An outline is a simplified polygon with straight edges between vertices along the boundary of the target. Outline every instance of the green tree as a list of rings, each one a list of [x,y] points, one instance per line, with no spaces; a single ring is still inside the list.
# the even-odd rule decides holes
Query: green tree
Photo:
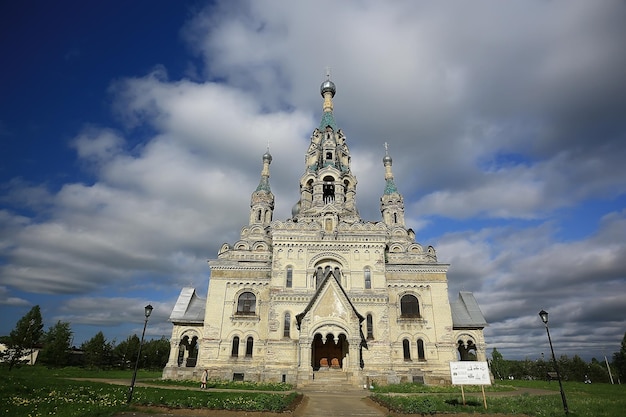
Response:
[[[614,353],[613,358],[613,364],[617,371],[618,376],[620,381],[626,381],[626,333],[625,333],[621,343],[621,348],[619,352]]]
[[[25,357],[32,356],[36,347],[41,343],[41,339],[43,335],[43,322],[39,305],[36,305],[25,315],[17,322],[15,327],[7,337],[3,338],[3,342],[7,348],[2,354],[3,361],[9,364],[9,371],[18,363],[29,361]]]
[[[147,342],[145,342],[142,351],[142,357],[145,357],[145,361],[144,366],[151,369],[160,369],[164,368],[169,358],[170,348],[170,344],[169,340],[165,338],[153,339]]]
[[[130,336],[124,341],[118,344],[114,349],[114,357],[118,364],[123,368],[130,368],[134,367],[135,361],[138,353],[140,341],[137,335]]]
[[[605,361],[603,360],[600,361],[594,357],[591,361],[591,363],[589,366],[589,372],[588,376],[592,382],[605,383],[610,383],[610,376],[609,376]]]
[[[50,327],[46,333],[44,339],[44,347],[41,353],[42,361],[48,365],[59,367],[68,365],[69,362],[72,333],[69,322],[63,322],[59,320],[55,325]]]
[[[112,362],[113,352],[114,347],[113,344],[107,341],[102,331],[101,331],[88,341],[83,343],[81,347],[84,353],[85,365],[89,367],[102,368],[110,366]]]
[[[502,354],[494,347],[492,354],[491,369],[494,376],[499,379],[504,379],[508,377],[509,371],[507,362],[503,358]]]

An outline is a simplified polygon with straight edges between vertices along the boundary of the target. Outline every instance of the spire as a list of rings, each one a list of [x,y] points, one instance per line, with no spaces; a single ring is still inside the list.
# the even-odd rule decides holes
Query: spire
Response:
[[[271,165],[272,157],[269,151],[269,144],[266,152],[263,156],[263,167],[261,173],[261,177],[260,182],[256,190],[257,191],[265,191],[271,193],[269,181],[270,174],[269,167],[270,163]]]
[[[388,144],[386,141],[384,145],[385,147],[385,151],[386,155],[383,159],[383,163],[385,167],[385,181],[386,183],[384,193],[385,195],[389,195],[394,193],[398,193],[397,187],[394,182],[394,177],[392,171],[392,159],[389,155],[388,150]]]
[[[383,196],[381,198],[381,212],[383,216],[383,220],[387,225],[395,227],[397,226],[404,227],[404,208],[403,197],[398,191],[394,181],[394,177],[392,171],[392,159],[389,155],[388,150],[388,144],[385,142],[385,156],[383,159],[383,163],[385,167],[385,188]]]
[[[323,114],[322,119],[320,123],[319,130],[323,132],[325,131],[327,126],[329,126],[334,130],[332,131],[337,131],[336,123],[334,119],[333,112],[333,104],[332,99],[336,92],[336,88],[334,83],[330,79],[330,68],[327,68],[326,75],[326,79],[320,87],[321,94],[324,99],[323,106]]]
[[[271,221],[273,215],[274,203],[274,196],[270,188],[269,178],[270,176],[269,166],[272,160],[272,156],[269,152],[269,145],[267,151],[262,155],[263,165],[260,181],[258,186],[252,194],[251,199],[250,224],[259,224],[268,225]]]

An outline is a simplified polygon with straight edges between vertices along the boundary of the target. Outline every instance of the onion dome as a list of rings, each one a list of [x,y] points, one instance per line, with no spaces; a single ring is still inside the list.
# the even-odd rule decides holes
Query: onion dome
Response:
[[[334,98],[336,91],[336,89],[335,85],[330,79],[327,79],[321,84],[320,88],[320,92],[323,97],[325,93],[330,92]]]
[[[292,208],[292,218],[294,218],[298,216],[301,210],[301,203],[299,200],[297,203],[296,202]]]

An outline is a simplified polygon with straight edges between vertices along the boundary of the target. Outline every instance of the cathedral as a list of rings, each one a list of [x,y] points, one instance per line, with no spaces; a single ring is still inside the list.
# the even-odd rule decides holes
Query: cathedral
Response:
[[[385,184],[380,201],[381,219],[370,221],[361,219],[356,206],[357,179],[351,170],[351,158],[345,134],[337,126],[333,112],[334,84],[328,76],[319,89],[324,100],[320,125],[313,131],[304,159],[304,169],[299,181],[300,197],[287,220],[273,220],[274,198],[269,182],[272,157],[268,151],[263,156],[259,185],[251,196],[248,223],[242,227],[239,241],[222,244],[216,259],[208,261],[211,270],[207,297],[203,298],[191,286],[182,289],[170,317],[173,327],[169,359],[163,372],[163,379],[198,379],[205,368],[212,379],[289,383],[299,387],[315,384],[341,384],[351,386],[412,382],[436,385],[451,383],[449,362],[463,360],[487,360],[483,329],[487,324],[472,293],[462,291],[451,301],[448,296],[447,273],[449,265],[438,262],[435,249],[416,242],[414,231],[405,224],[403,197],[396,185],[388,151],[382,159]]]

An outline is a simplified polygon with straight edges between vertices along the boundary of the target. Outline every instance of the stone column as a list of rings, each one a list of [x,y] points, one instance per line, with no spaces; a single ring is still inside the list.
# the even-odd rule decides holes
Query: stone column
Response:
[[[359,369],[359,362],[358,364],[359,356],[359,346],[361,341],[360,337],[351,337],[349,340],[349,362],[347,370],[355,370]]]
[[[300,357],[299,370],[306,371],[310,370],[311,364],[311,342],[308,338],[304,338],[298,341],[298,346],[300,353]]]
[[[168,361],[166,367],[177,367],[178,365],[177,361],[178,357],[179,349],[179,341],[177,340],[171,340],[170,343],[170,353]]]

